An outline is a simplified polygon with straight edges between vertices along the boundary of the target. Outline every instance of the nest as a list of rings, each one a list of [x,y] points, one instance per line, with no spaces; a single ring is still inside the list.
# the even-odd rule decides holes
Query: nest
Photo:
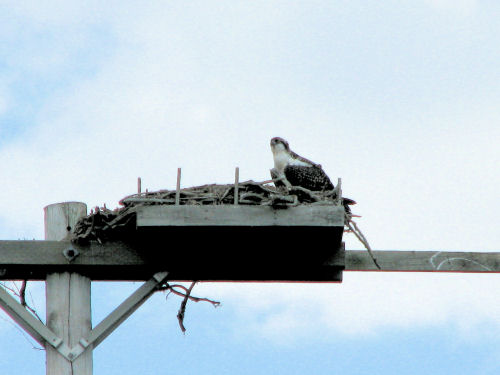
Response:
[[[287,191],[279,190],[273,186],[252,181],[240,183],[236,186],[232,184],[223,185],[217,184],[204,185],[177,190],[164,190],[134,194],[124,198],[119,202],[123,207],[113,210],[97,207],[87,216],[79,220],[74,229],[71,240],[82,245],[91,241],[105,242],[111,240],[126,240],[129,235],[135,231],[137,207],[151,205],[222,205],[235,204],[235,190],[238,189],[237,197],[237,203],[243,205],[265,205],[278,208],[282,207],[302,205],[330,205],[341,204],[334,191],[315,192],[299,187],[293,187]],[[346,205],[346,213],[351,213]]]

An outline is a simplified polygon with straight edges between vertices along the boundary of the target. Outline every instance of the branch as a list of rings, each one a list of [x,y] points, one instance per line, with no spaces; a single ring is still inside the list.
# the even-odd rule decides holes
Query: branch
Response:
[[[6,318],[2,316],[0,316],[0,320],[1,319],[10,324],[21,333],[21,334],[32,347],[32,349],[42,351],[46,350],[45,349],[44,347],[37,346],[26,333],[23,329],[20,328],[17,324]]]
[[[358,227],[356,223],[352,221],[350,217],[346,215],[346,224],[348,227],[350,232],[354,233],[355,235],[365,247],[367,250],[376,267],[380,270],[381,270],[381,268],[373,254],[372,250],[368,242],[361,231]]]
[[[168,285],[159,289],[165,291],[165,290],[169,290],[169,291],[166,297],[167,298],[170,293],[172,293],[180,296],[185,297],[189,289],[182,285],[178,284],[173,284],[175,285]],[[211,303],[214,307],[218,307],[220,304],[220,302],[216,301],[206,298],[202,298],[189,295],[188,296],[189,300],[196,302],[207,302]],[[174,289],[175,288],[179,288],[183,289],[185,293],[180,292]]]
[[[211,303],[214,307],[218,307],[220,304],[220,302],[208,299],[209,298],[203,298],[191,296],[191,292],[193,288],[197,281],[193,281],[189,288],[179,284],[170,285],[167,283],[158,290],[168,291],[166,298],[172,293],[180,296],[184,297],[179,309],[177,316],[178,321],[182,332],[185,333],[186,329],[183,323],[186,307],[187,301],[190,300],[196,302],[202,301]],[[177,290],[174,288],[179,288],[183,290],[183,292]]]
[[[27,284],[27,280],[23,280],[21,288],[19,292],[19,296],[21,305],[25,307],[27,306],[26,299],[25,300],[25,295]]]
[[[0,283],[1,286],[10,291],[16,296],[19,297],[20,303],[20,304],[32,313],[39,321],[43,323],[43,321],[37,313],[35,309],[29,305],[26,301],[25,295],[27,287],[27,280],[23,280],[21,288],[19,289],[15,283],[14,286],[15,284],[17,291],[13,288],[8,286],[4,283]]]
[[[15,295],[17,295],[17,291],[10,287],[6,284],[4,283],[6,282],[0,282],[0,285],[5,289],[10,291]]]

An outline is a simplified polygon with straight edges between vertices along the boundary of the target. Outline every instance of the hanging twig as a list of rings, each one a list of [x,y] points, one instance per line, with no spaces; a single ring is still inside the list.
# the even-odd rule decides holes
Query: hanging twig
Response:
[[[17,295],[18,294],[16,290],[15,290],[11,287],[10,287],[6,284],[4,283],[6,282],[0,282],[0,285],[5,289],[10,291],[15,295]]]
[[[189,288],[179,284],[170,285],[167,283],[158,290],[168,291],[166,298],[168,298],[169,294],[172,293],[184,297],[179,309],[177,316],[178,321],[182,332],[185,333],[186,329],[183,323],[186,307],[187,301],[190,300],[196,302],[202,301],[211,303],[214,307],[218,307],[220,304],[220,302],[212,300],[205,298],[195,297],[190,294],[197,281],[193,281]],[[183,292],[176,290],[177,287],[183,290]]]
[[[191,292],[193,288],[197,281],[193,281],[191,285],[187,291],[185,296],[180,306],[179,311],[177,315],[177,320],[178,318],[179,326],[184,334],[186,330],[185,327],[183,323],[185,312],[187,302],[189,298]]]
[[[166,297],[167,299],[170,293],[171,293],[184,297],[187,295],[188,290],[189,289],[184,286],[179,284],[169,285],[165,286],[167,287],[163,287],[159,290],[168,290],[168,292]],[[207,302],[211,303],[214,307],[218,307],[220,304],[220,302],[216,301],[206,298],[196,297],[189,294],[188,296],[189,300],[193,301],[194,302]],[[180,288],[184,290],[184,293],[175,290],[175,288]]]
[[[367,250],[371,258],[378,269],[381,270],[381,268],[373,254],[372,250],[368,242],[361,231],[358,227],[356,223],[350,219],[350,217],[346,215],[346,224],[351,232],[355,234],[355,235],[365,247]]]
[[[22,306],[23,306],[33,314],[39,321],[43,323],[43,321],[37,313],[35,309],[29,305],[26,301],[25,295],[27,286],[27,280],[23,280],[22,284],[20,289],[14,282],[15,289],[2,282],[0,284],[4,289],[11,291],[14,295],[18,297]]]
[[[25,295],[27,284],[27,280],[23,280],[21,288],[19,292],[19,296],[21,305],[25,307],[27,306],[26,299],[25,300]]]
[[[10,320],[2,316],[0,316],[0,320],[1,319],[10,324],[21,333],[21,334],[32,347],[32,349],[42,351],[46,350],[45,349],[44,347],[37,346],[36,343],[33,342],[29,335],[27,335],[25,331],[18,326],[18,325],[14,323]]]

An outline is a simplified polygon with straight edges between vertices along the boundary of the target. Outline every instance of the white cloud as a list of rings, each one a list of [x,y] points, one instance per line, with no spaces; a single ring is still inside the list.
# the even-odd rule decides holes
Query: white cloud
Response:
[[[235,337],[249,336],[280,345],[294,344],[302,340],[328,340],[340,335],[352,339],[375,337],[388,331],[403,331],[411,332],[421,329],[441,329],[446,326],[451,330],[450,337],[455,341],[475,341],[500,334],[500,304],[497,297],[500,286],[500,276],[496,274],[368,273],[350,273],[344,273],[344,282],[340,284],[268,283],[200,283],[194,288],[193,295],[206,297],[223,302],[220,309],[233,313],[231,322],[226,322],[233,328]],[[94,326],[140,285],[100,283],[96,295],[103,300],[94,299],[95,309],[98,313],[94,318]],[[166,319],[175,319],[174,311],[180,302],[172,296],[167,303],[163,297],[150,299],[138,312],[148,323],[149,328],[158,325],[163,327]],[[39,315],[44,316],[44,298],[43,283],[29,283]],[[172,317],[166,317],[158,311],[167,311]],[[15,329],[11,326],[4,325],[2,329]],[[211,316],[204,316],[203,320],[210,321]]]
[[[203,284],[197,288],[197,295],[207,295],[223,301],[224,307],[237,311],[236,335],[252,335],[282,344],[312,337],[335,337],[341,334],[351,338],[377,335],[389,330],[413,331],[417,329],[447,326],[455,329],[454,339],[479,337],[500,331],[500,304],[497,297],[500,286],[500,276],[495,274],[476,275],[466,274],[384,273],[345,273],[343,284]]]
[[[497,245],[498,233],[496,229],[498,176],[491,172],[500,158],[492,140],[496,138],[498,111],[494,97],[484,97],[466,108],[446,108],[408,123],[404,116],[371,117],[360,109],[356,115],[334,96],[327,100],[310,92],[301,94],[302,80],[280,81],[281,66],[271,62],[282,58],[283,40],[275,36],[267,47],[263,41],[273,33],[273,20],[265,17],[257,31],[251,28],[262,13],[286,19],[289,15],[258,7],[244,19],[245,9],[229,6],[209,17],[201,18],[196,28],[191,27],[195,10],[158,6],[136,8],[120,7],[112,17],[106,18],[106,10],[102,8],[103,19],[117,39],[110,55],[100,61],[95,72],[49,94],[25,138],[3,148],[0,152],[5,197],[21,197],[12,208],[10,198],[0,199],[3,220],[12,228],[20,228],[12,236],[24,236],[25,228],[41,227],[42,209],[46,204],[67,200],[83,200],[91,206],[104,203],[114,207],[119,199],[135,190],[135,179],[140,176],[150,190],[173,187],[177,167],[183,167],[183,186],[232,180],[234,166],[240,166],[243,179],[266,179],[271,165],[268,140],[275,135],[285,136],[297,151],[322,164],[332,177],[343,176],[345,194],[359,201],[356,212],[364,216],[358,222],[375,248],[427,248],[491,250]],[[41,19],[52,17],[69,20],[75,14],[93,12],[74,4],[58,7],[57,2],[47,11],[20,5],[17,12]],[[209,33],[212,24],[232,33]],[[359,248],[359,244],[348,236],[348,246]],[[63,45],[71,44],[63,38]],[[52,20],[47,25],[59,24]]]

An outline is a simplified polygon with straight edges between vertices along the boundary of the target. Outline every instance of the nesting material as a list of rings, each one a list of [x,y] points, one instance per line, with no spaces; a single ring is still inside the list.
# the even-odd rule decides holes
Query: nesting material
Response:
[[[78,243],[84,243],[94,240],[100,242],[111,240],[125,240],[130,233],[135,230],[137,207],[151,205],[231,205],[236,203],[242,205],[264,205],[279,208],[284,208],[288,206],[307,205],[334,205],[339,204],[334,191],[322,192],[315,192],[299,187],[293,187],[287,192],[280,191],[268,184],[251,181],[247,181],[236,184],[211,184],[175,190],[162,190],[155,192],[138,193],[125,197],[119,202],[123,207],[113,210],[97,207],[87,216],[81,219],[77,224],[73,232],[72,240]],[[345,212],[350,212],[347,207]]]

